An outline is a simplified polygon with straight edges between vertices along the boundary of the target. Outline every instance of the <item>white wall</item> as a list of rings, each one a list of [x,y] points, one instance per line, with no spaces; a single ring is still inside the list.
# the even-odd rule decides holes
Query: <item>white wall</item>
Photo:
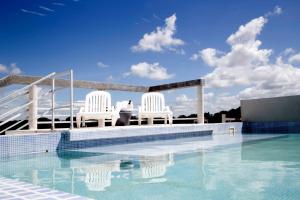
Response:
[[[259,99],[245,100],[241,100],[241,113],[243,121],[256,122],[280,121],[300,121],[300,95],[295,96],[289,96],[281,97],[267,98]]]

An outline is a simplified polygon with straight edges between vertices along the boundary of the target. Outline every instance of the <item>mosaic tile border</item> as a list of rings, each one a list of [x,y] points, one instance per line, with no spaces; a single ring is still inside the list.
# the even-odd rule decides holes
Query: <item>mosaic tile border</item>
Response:
[[[102,138],[89,139],[87,140],[83,138],[82,140],[71,140],[70,141],[69,136],[73,134],[68,133],[64,133],[63,136],[63,142],[62,142],[58,145],[57,150],[75,149],[86,148],[94,147],[99,146],[115,145],[133,143],[138,143],[154,141],[161,140],[169,140],[182,138],[207,136],[212,135],[212,130],[208,130],[206,131],[189,132],[179,133],[160,134],[150,135],[134,136],[124,137]]]
[[[242,128],[242,133],[246,134],[249,133],[253,133],[260,134],[258,133],[266,134],[264,133],[283,134],[300,134],[300,121],[292,122],[283,122],[277,121],[279,122],[244,122]]]

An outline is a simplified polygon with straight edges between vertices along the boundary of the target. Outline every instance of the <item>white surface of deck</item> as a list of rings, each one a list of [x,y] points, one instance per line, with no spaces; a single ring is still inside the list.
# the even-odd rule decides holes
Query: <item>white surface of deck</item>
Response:
[[[194,132],[207,131],[211,131],[215,134],[220,134],[229,133],[229,128],[234,127],[236,132],[241,133],[242,123],[237,123],[209,124],[188,124],[158,125],[133,126],[110,127],[96,128],[86,128],[76,129],[70,130],[70,140],[74,141],[77,140],[81,140],[82,138],[87,139],[101,139],[110,138],[131,137],[136,136],[155,135],[164,134],[183,133]]]

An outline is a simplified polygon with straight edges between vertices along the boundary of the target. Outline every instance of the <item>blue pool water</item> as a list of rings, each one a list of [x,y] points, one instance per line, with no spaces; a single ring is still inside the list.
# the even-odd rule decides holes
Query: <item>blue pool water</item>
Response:
[[[7,158],[1,158],[0,163],[0,176],[19,180],[96,199],[159,199],[211,199],[215,200],[234,199],[238,200],[245,199],[249,200],[265,199],[300,200],[300,135],[288,135],[273,138],[248,141],[242,138],[241,142],[237,142],[221,146],[210,146],[206,148],[195,138],[184,143],[186,146],[193,143],[199,145],[198,149],[191,151],[184,151],[181,145],[181,150],[174,153],[168,153],[159,150],[156,154],[139,153],[136,149],[142,149],[143,145],[135,146],[135,153],[128,154],[102,153],[96,150],[89,151],[83,150],[41,154]],[[179,141],[173,141],[166,149],[183,144]],[[154,150],[158,146],[150,146]],[[134,147],[126,146],[127,150]],[[209,142],[206,140],[201,143]]]

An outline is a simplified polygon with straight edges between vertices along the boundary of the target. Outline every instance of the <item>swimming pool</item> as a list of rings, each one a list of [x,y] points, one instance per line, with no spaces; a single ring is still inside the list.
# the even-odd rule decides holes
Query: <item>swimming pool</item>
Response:
[[[132,144],[101,148],[94,148],[53,153],[47,153],[6,158],[2,158],[0,164],[0,176],[19,180],[50,188],[97,199],[221,199],[299,199],[300,195],[300,135],[241,135],[232,137],[227,135],[213,138],[207,137],[185,139],[138,144]]]

